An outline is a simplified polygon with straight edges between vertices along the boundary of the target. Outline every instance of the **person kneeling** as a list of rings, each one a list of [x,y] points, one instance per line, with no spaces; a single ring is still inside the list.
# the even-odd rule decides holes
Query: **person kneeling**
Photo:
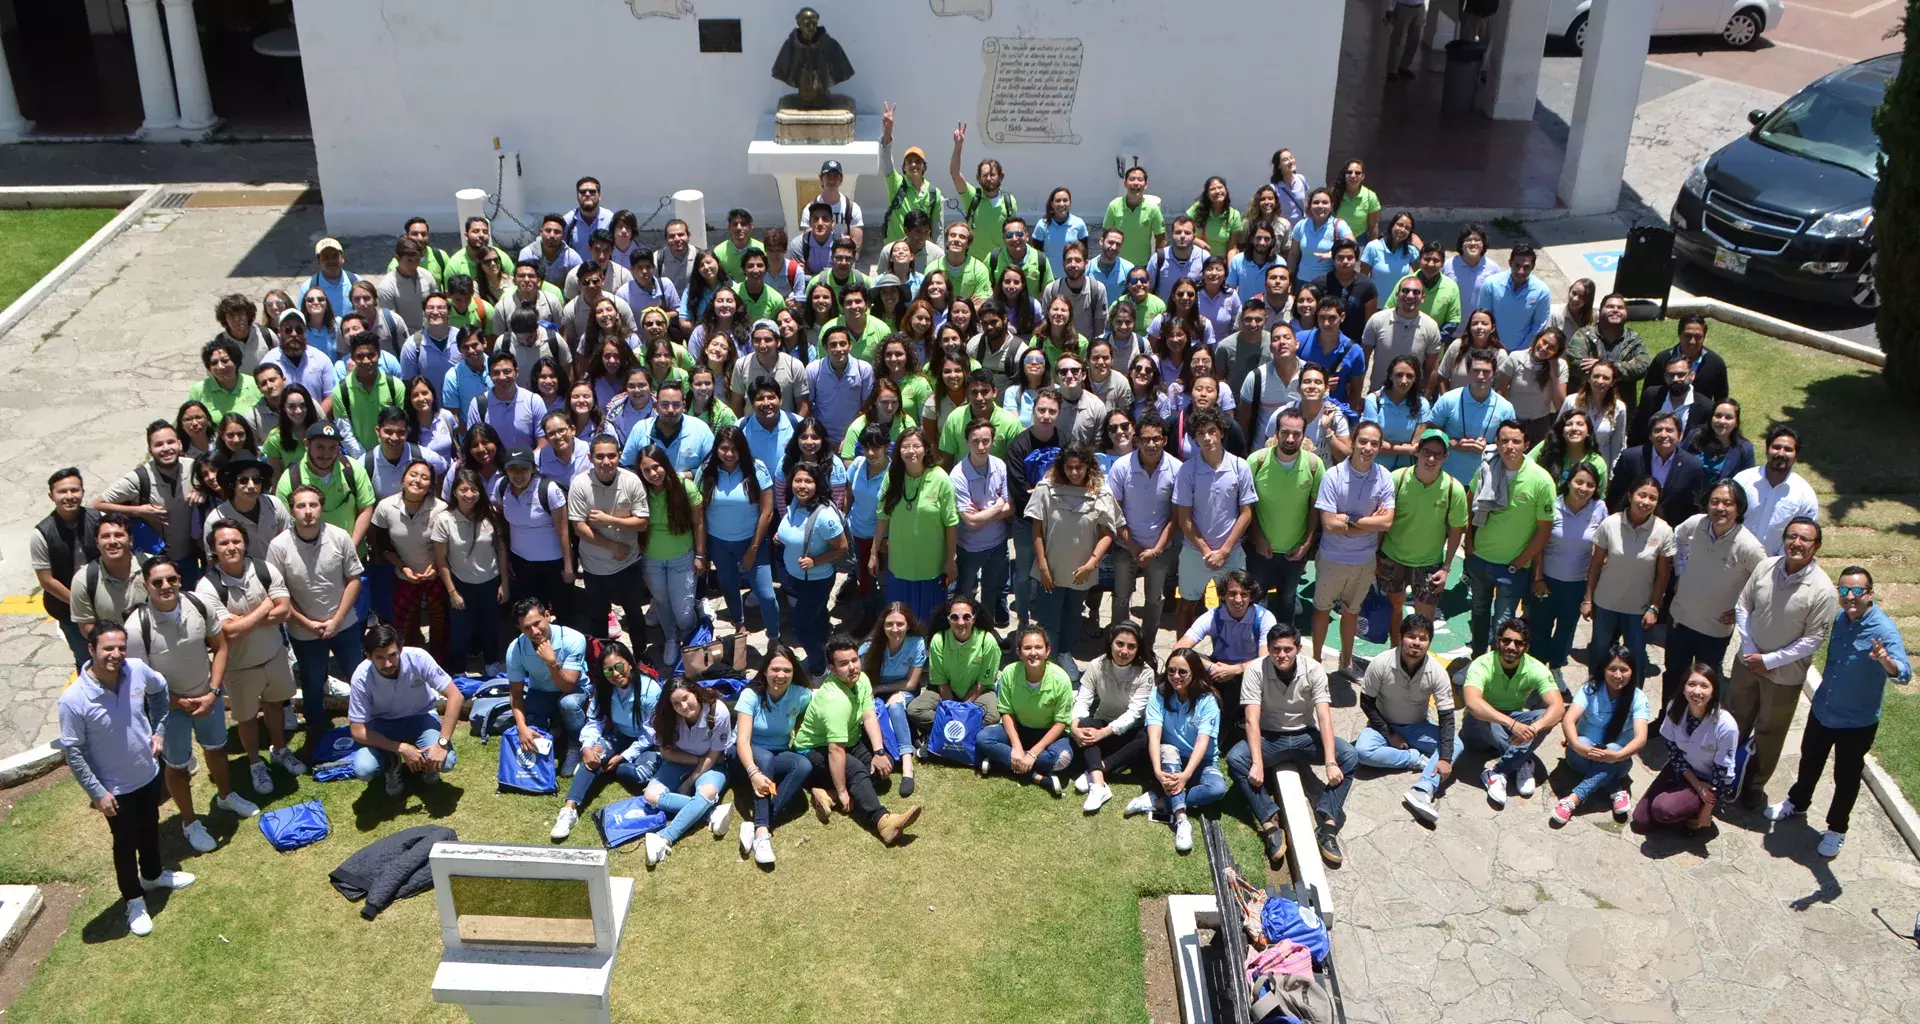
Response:
[[[1226,780],[1215,763],[1221,712],[1204,657],[1189,648],[1171,652],[1162,679],[1149,696],[1145,716],[1149,750],[1156,754],[1152,788],[1126,805],[1126,816],[1162,809],[1172,815],[1175,851],[1185,854],[1193,848],[1189,810],[1219,801],[1226,791]]]
[[[367,782],[384,771],[386,794],[400,796],[404,787],[402,768],[419,774],[424,783],[438,783],[441,773],[457,765],[451,738],[459,722],[464,698],[450,676],[424,649],[401,647],[399,633],[390,625],[377,622],[364,629],[361,646],[367,659],[357,668],[351,681],[348,715],[352,737],[362,748],[355,753],[352,764],[355,778]],[[436,693],[445,697],[447,705],[436,722],[433,713]]]
[[[569,785],[566,800],[549,835],[556,841],[567,838],[596,787],[611,778],[630,789],[645,786],[655,777],[660,760],[652,722],[660,703],[661,685],[651,675],[636,670],[636,660],[624,641],[609,641],[604,647],[588,693],[585,724],[580,735],[582,770],[575,773]]]
[[[1739,731],[1733,716],[1721,706],[1723,680],[1718,667],[1698,662],[1691,667],[1680,693],[1663,711],[1659,734],[1668,742],[1669,759],[1632,811],[1632,828],[1642,834],[1656,825],[1676,826],[1691,832],[1710,827],[1716,806],[1734,795],[1736,755],[1740,746]]]
[[[1318,762],[1323,766],[1325,784],[1316,804],[1316,833],[1321,859],[1336,867],[1345,860],[1337,834],[1358,757],[1353,747],[1335,735],[1332,727],[1330,681],[1317,657],[1301,657],[1300,634],[1292,624],[1282,623],[1269,629],[1266,639],[1269,657],[1262,659],[1254,676],[1242,687],[1240,699],[1245,721],[1246,738],[1233,746],[1226,757],[1229,772],[1244,789],[1271,862],[1277,865],[1284,857],[1287,845],[1279,807],[1268,791],[1266,763],[1296,763],[1303,767]]]
[[[790,749],[790,739],[813,696],[810,681],[797,654],[791,648],[776,644],[769,649],[752,683],[736,701],[736,754],[739,772],[744,776],[753,795],[753,819],[740,824],[740,845],[743,858],[750,853],[757,864],[770,867],[776,862],[770,837],[774,821],[801,792],[813,768],[806,757]]]
[[[1394,770],[1420,769],[1420,776],[1402,798],[1403,805],[1420,820],[1433,825],[1439,818],[1433,802],[1439,787],[1450,778],[1452,767],[1465,748],[1457,733],[1452,684],[1443,667],[1429,656],[1434,623],[1428,615],[1417,611],[1406,615],[1400,625],[1396,656],[1373,657],[1361,681],[1360,706],[1368,722],[1354,744],[1359,765]],[[1430,700],[1436,710],[1437,724],[1426,719],[1426,709]]]
[[[978,769],[983,777],[993,765],[1009,769],[1016,777],[1027,777],[1057,797],[1063,791],[1059,777],[1072,756],[1065,734],[1071,718],[1074,691],[1065,671],[1052,658],[1051,642],[1045,627],[1030,625],[1020,631],[1017,642],[1019,660],[1003,668],[998,680],[998,721],[981,729],[976,744],[980,758]]]
[[[647,865],[652,866],[666,859],[675,843],[696,827],[704,815],[714,836],[723,835],[732,804],[720,800],[727,788],[727,776],[718,766],[733,743],[732,721],[714,691],[677,675],[665,684],[651,720],[661,760],[655,775],[643,793],[649,805],[672,816],[663,830],[645,835]]]
[[[889,812],[879,801],[873,783],[874,776],[884,779],[894,770],[891,759],[884,753],[881,730],[873,706],[872,686],[862,670],[857,641],[842,632],[828,638],[824,649],[830,672],[814,692],[793,735],[791,744],[807,758],[816,786],[808,787],[815,812],[823,824],[829,821],[833,804],[873,827],[883,842],[891,846],[919,816],[922,808],[916,804],[901,812]],[[827,781],[833,786],[831,793],[818,784]]]
[[[1560,724],[1566,744],[1565,762],[1582,776],[1573,791],[1550,808],[1549,822],[1554,828],[1566,825],[1581,802],[1601,789],[1610,790],[1613,815],[1619,821],[1627,821],[1631,805],[1626,783],[1634,755],[1644,747],[1651,714],[1643,691],[1638,687],[1637,655],[1628,645],[1615,643],[1608,651],[1601,680],[1591,680],[1574,694],[1572,705]]]

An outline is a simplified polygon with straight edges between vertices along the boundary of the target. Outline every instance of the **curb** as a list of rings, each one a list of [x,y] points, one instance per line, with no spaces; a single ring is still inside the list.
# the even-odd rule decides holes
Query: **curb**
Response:
[[[46,743],[0,760],[0,790],[11,788],[33,780],[55,769],[64,763],[64,754],[61,748],[52,743]]]
[[[1863,775],[1868,788],[1916,858],[1920,858],[1920,816],[1898,785],[1870,752],[1865,758]],[[1821,682],[1821,675],[1817,667],[1810,666],[1807,679],[1802,686],[1803,695],[1810,704]]]
[[[1692,298],[1668,303],[1667,312],[1668,319],[1684,314],[1695,314],[1735,325],[1778,339],[1854,359],[1878,367],[1884,367],[1886,359],[1883,351],[1718,300],[1706,298]]]
[[[4,335],[31,312],[96,253],[143,216],[167,187],[162,185],[135,186],[13,187],[0,189],[0,209],[26,209],[110,205],[118,201],[126,204],[120,213],[97,231],[4,310],[0,310],[0,336]]]

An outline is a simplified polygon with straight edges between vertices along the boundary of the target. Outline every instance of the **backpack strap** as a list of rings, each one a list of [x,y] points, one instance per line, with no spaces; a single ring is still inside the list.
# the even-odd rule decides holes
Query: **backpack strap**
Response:
[[[136,468],[135,472],[138,490],[138,504],[143,505],[151,504],[151,498],[153,482],[149,468],[144,464]]]
[[[85,571],[85,587],[91,602],[97,607],[98,603],[97,590],[101,573],[100,564],[97,559],[88,562]]]

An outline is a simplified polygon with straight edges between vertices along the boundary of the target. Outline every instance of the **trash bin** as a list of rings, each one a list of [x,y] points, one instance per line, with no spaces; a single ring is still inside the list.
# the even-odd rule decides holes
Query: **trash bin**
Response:
[[[1441,103],[1442,114],[1456,115],[1470,113],[1473,108],[1486,51],[1484,41],[1469,39],[1457,39],[1446,44],[1446,68]]]
[[[1668,227],[1656,225],[1642,225],[1629,230],[1615,273],[1614,290],[1629,298],[1657,300],[1664,307],[1670,291],[1675,269],[1673,250],[1674,234]]]

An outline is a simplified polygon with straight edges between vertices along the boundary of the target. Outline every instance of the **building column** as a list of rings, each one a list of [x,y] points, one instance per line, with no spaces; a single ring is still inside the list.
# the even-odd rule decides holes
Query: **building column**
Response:
[[[212,106],[192,0],[164,0],[173,69],[177,85],[180,112],[179,127],[190,132],[202,132],[212,128],[217,122]]]
[[[174,85],[157,0],[126,0],[144,116],[140,134],[148,135],[175,131],[179,125],[179,114],[175,99]]]
[[[0,143],[16,142],[32,130],[32,122],[24,119],[19,110],[4,47],[0,47]]]
[[[1496,120],[1530,120],[1534,113],[1548,24],[1548,3],[1544,0],[1508,0],[1502,3],[1488,31],[1489,46],[1486,66],[1487,88],[1481,91],[1481,111]],[[1635,6],[1653,6],[1643,2]],[[1611,3],[1596,6],[1618,6]]]
[[[1610,2],[1594,6],[1582,61],[1565,160],[1558,183],[1558,195],[1574,215],[1608,214],[1617,207],[1627,153],[1657,4]]]

